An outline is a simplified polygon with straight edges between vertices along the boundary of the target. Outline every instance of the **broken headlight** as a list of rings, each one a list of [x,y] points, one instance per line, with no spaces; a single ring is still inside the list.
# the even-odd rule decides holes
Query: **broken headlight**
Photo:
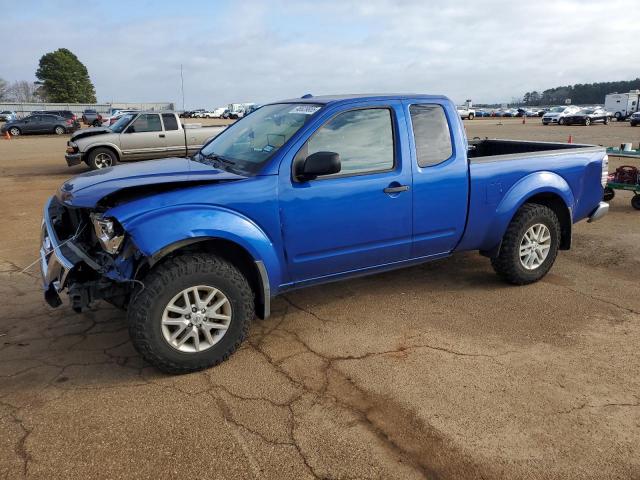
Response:
[[[96,214],[92,214],[91,217],[95,233],[103,249],[110,254],[116,254],[121,246],[124,239],[124,233],[122,229],[115,219],[104,218]]]

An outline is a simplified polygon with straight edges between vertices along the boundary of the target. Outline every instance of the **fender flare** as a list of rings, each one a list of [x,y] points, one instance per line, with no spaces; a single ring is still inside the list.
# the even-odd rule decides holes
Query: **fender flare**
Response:
[[[563,178],[555,173],[547,171],[541,171],[527,175],[514,184],[506,193],[496,208],[494,216],[483,243],[485,251],[495,251],[499,249],[504,234],[516,212],[531,198],[540,194],[552,194],[557,196],[563,201],[569,212],[570,223],[573,223],[573,213],[575,201],[571,188]]]
[[[115,217],[131,237],[135,245],[144,256],[152,260],[176,245],[185,245],[209,239],[219,239],[232,242],[247,251],[260,269],[259,261],[263,265],[269,285],[264,285],[265,290],[270,291],[273,296],[277,290],[277,286],[283,283],[282,275],[283,271],[281,260],[272,241],[264,231],[250,219],[238,212],[223,207],[207,204],[185,204],[169,207],[161,207],[135,216],[125,217],[119,214],[117,207],[107,214]]]

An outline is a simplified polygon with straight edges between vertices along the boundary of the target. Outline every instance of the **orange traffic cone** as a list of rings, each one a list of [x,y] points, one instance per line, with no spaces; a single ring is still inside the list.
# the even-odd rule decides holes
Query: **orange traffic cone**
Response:
[[[6,131],[5,132],[4,139],[7,140],[11,140],[11,136],[8,130]]]
[[[572,139],[572,135],[569,135],[568,139],[568,143],[571,143],[569,144],[573,143]]]

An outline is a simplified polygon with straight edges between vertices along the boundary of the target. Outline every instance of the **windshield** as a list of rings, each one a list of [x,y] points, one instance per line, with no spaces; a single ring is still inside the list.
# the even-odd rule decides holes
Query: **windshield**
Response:
[[[261,107],[250,115],[244,118],[224,131],[204,147],[194,159],[202,163],[208,163],[219,160],[228,165],[234,165],[238,168],[252,173],[256,171],[296,133],[321,106],[316,104],[273,104]]]
[[[121,133],[135,116],[136,115],[132,113],[128,113],[130,114],[125,114],[118,120],[112,125],[109,128],[112,132],[117,133]]]
[[[560,113],[564,111],[566,107],[554,107],[549,110],[549,111],[553,113]]]
[[[584,114],[592,114],[596,111],[593,109],[583,109],[582,112]]]

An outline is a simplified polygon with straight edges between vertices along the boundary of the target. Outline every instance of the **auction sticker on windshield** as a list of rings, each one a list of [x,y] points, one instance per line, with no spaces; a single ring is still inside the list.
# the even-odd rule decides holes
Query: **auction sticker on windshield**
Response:
[[[296,113],[301,114],[310,115],[316,112],[321,108],[320,106],[312,105],[299,105],[295,107],[288,113]]]

